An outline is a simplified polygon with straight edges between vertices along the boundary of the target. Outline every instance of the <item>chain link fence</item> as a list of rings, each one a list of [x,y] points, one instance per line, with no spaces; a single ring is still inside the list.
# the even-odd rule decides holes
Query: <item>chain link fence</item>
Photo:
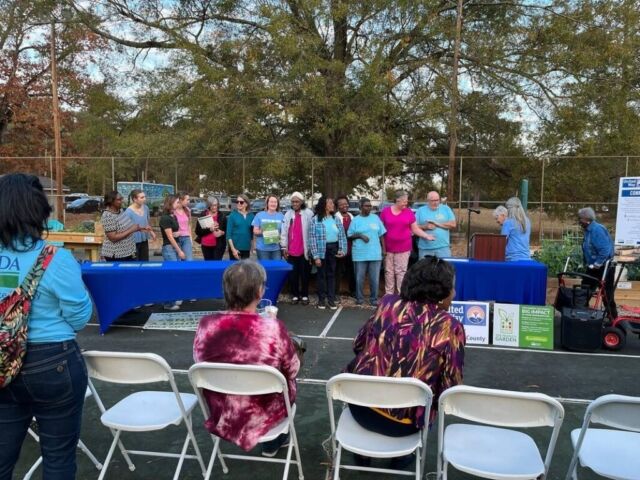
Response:
[[[62,159],[64,195],[68,200],[74,192],[98,197],[115,188],[120,181],[150,182],[172,185],[176,191],[185,191],[194,196],[205,196],[209,194],[230,195],[246,192],[253,198],[259,198],[272,191],[283,198],[294,191],[302,191],[310,200],[325,191],[344,192],[354,199],[363,196],[370,197],[375,205],[380,205],[397,189],[407,189],[411,194],[413,203],[423,201],[430,190],[437,190],[445,198],[450,162],[447,157],[254,157],[250,156],[234,157],[219,156],[183,158],[121,157],[66,157]],[[583,206],[593,207],[602,223],[611,229],[615,226],[619,177],[640,175],[640,156],[584,157],[460,157],[456,158],[454,177],[455,191],[453,197],[445,200],[456,212],[459,226],[457,236],[461,242],[466,242],[467,223],[471,222],[470,232],[494,232],[498,230],[492,214],[494,208],[520,192],[524,179],[528,193],[528,211],[532,224],[532,245],[538,245],[544,240],[561,240],[565,237],[579,235],[576,224],[576,211]],[[52,199],[57,196],[55,160],[49,156],[36,157],[0,157],[0,173],[20,171],[39,175]],[[357,180],[362,186],[346,193],[342,185],[352,185]],[[479,210],[481,214],[469,213],[469,208]]]

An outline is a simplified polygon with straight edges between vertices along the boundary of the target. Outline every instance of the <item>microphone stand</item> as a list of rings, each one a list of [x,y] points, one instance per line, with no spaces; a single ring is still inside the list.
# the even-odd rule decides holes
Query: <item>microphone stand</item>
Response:
[[[466,256],[468,259],[470,255],[470,251],[471,237],[470,235],[471,231],[471,213],[474,213],[479,214],[480,212],[479,210],[470,208],[467,208],[468,212],[467,233],[467,251]]]

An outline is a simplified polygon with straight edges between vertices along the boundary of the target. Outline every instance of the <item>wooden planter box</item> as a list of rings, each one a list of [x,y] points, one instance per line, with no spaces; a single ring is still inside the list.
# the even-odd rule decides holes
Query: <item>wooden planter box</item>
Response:
[[[43,237],[48,241],[53,242],[58,242],[63,244],[65,248],[72,250],[79,250],[84,252],[87,258],[93,262],[96,262],[100,260],[100,252],[104,237],[103,235],[99,235],[92,233],[83,233],[59,231],[61,232],[49,232],[47,236]]]

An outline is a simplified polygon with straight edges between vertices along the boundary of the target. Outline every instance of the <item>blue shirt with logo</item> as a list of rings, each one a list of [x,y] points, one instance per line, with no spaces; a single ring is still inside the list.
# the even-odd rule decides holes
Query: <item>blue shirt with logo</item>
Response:
[[[280,233],[284,216],[281,212],[269,213],[266,211],[262,211],[256,214],[251,224],[254,227],[258,227],[264,230],[264,224],[271,222],[277,224],[278,236]],[[256,235],[256,249],[263,251],[276,251],[280,250],[279,242],[265,245],[263,235]]]
[[[43,276],[35,295],[28,321],[28,343],[42,343],[57,342],[74,339],[77,331],[81,330],[91,318],[93,307],[90,297],[82,280],[80,265],[68,250],[58,248]],[[33,248],[27,251],[16,251],[0,247],[0,301],[20,285],[35,262],[44,244],[44,241],[38,241]]]
[[[445,223],[455,220],[455,215],[449,206],[441,204],[433,211],[428,205],[419,208],[416,213],[416,220],[418,225],[422,225],[430,221],[438,223]],[[418,242],[418,248],[423,249],[436,249],[445,248],[450,246],[450,231],[446,229],[436,227],[434,230],[425,230],[425,232],[436,237],[432,241],[420,238]]]
[[[354,239],[352,246],[352,257],[353,261],[378,261],[382,260],[382,251],[379,238],[387,232],[380,218],[375,214],[371,213],[367,216],[360,215],[353,218],[348,230],[347,236],[352,236],[358,234],[364,234],[369,238],[369,242],[365,242],[361,239]]]

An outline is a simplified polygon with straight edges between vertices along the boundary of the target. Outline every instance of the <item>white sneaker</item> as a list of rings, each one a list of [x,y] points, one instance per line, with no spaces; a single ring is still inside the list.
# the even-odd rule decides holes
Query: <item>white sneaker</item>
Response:
[[[174,305],[181,306],[183,304],[183,300],[179,300],[174,302],[176,304]]]
[[[174,304],[172,305],[165,305],[164,308],[165,310],[172,311],[176,311],[180,309],[180,307],[178,304]]]

